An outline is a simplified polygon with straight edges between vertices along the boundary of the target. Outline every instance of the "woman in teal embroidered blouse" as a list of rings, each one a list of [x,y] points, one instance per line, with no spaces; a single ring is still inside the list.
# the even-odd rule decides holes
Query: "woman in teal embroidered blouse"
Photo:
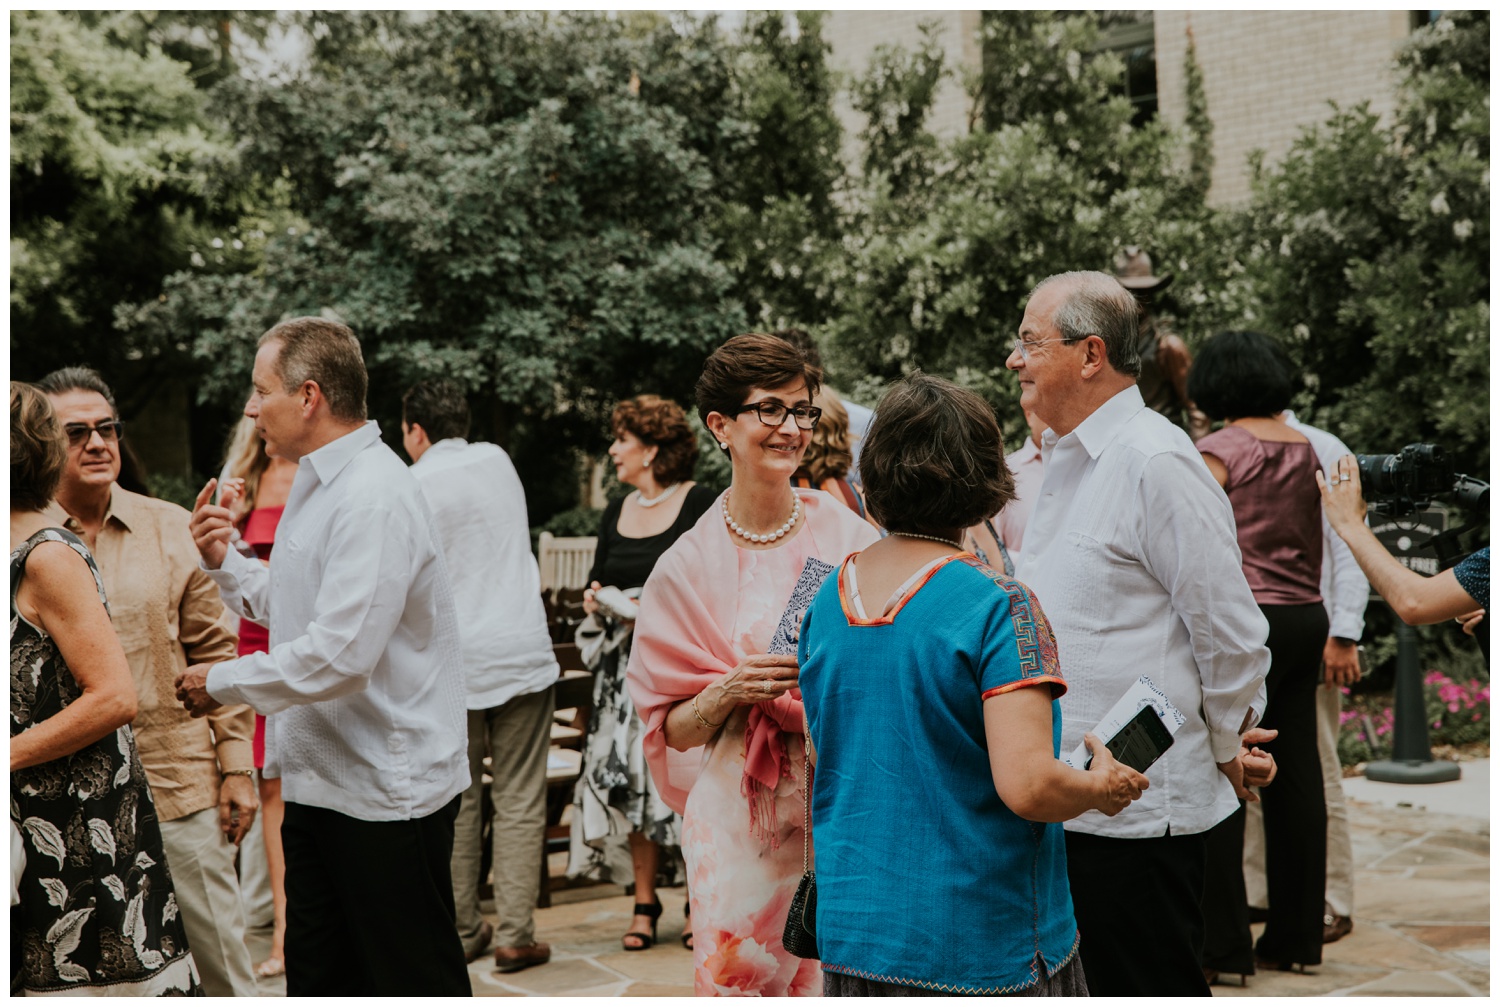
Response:
[[[800,644],[800,681],[815,758],[812,819],[818,887],[817,926],[825,995],[913,995],[932,994],[1086,995],[1059,822],[1091,809],[1117,814],[1148,786],[1145,777],[1119,763],[1090,735],[1093,763],[1087,773],[1058,762],[1060,723],[1055,700],[1065,689],[1051,629],[1030,590],[960,548],[963,530],[1000,509],[1013,495],[998,427],[984,400],[941,379],[917,374],[898,383],[879,405],[860,460],[870,511],[892,535],[849,558],[823,586],[805,617]]]

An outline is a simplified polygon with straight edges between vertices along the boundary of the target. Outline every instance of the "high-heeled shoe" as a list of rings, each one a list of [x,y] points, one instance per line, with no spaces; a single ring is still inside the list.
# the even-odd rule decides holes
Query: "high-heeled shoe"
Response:
[[[658,895],[652,904],[634,904],[633,911],[634,916],[644,916],[651,919],[651,930],[649,934],[638,931],[627,932],[622,938],[622,946],[625,951],[643,951],[652,947],[656,941],[658,922],[663,908]],[[633,937],[640,943],[632,944],[627,942]]]

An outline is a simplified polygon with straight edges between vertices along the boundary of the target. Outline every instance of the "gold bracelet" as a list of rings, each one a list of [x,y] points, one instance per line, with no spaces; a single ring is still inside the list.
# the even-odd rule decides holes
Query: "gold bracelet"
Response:
[[[721,727],[724,723],[715,724],[706,720],[699,710],[698,705],[698,695],[695,695],[692,701],[692,711],[695,717],[702,726],[711,730]]]

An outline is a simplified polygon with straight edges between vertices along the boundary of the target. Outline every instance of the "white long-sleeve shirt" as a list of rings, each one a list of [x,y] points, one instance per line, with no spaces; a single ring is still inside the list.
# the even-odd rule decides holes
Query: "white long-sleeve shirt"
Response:
[[[524,489],[508,455],[499,446],[450,437],[430,446],[412,466],[434,518],[443,546],[458,614],[469,709],[480,710],[500,706],[516,696],[529,695],[551,686],[560,676],[542,604],[538,564],[531,551]]]
[[[1187,718],[1166,754],[1147,773],[1152,784],[1142,797],[1112,819],[1092,811],[1065,824],[1069,830],[1126,839],[1204,832],[1238,808],[1233,788],[1214,764],[1235,758],[1247,709],[1256,723],[1265,706],[1264,680],[1270,664],[1268,626],[1244,578],[1230,503],[1185,433],[1146,405],[1133,385],[1113,397],[1061,439],[1050,429],[1043,434],[1044,473],[1038,501],[1026,529],[1025,556],[1016,576],[1036,594],[1054,630],[1068,692],[1062,697],[1062,751],[1072,750],[1139,676],[1148,674]]]
[[[1329,636],[1356,641],[1360,639],[1364,625],[1364,613],[1369,600],[1369,583],[1348,546],[1333,529],[1324,515],[1323,520],[1323,561],[1321,571],[1320,592],[1330,621]],[[1283,415],[1287,423],[1307,437],[1327,475],[1335,474],[1337,460],[1352,452],[1338,437],[1324,430],[1299,422],[1294,414],[1289,411]]]
[[[432,815],[469,784],[463,672],[455,607],[437,532],[414,475],[382,441],[373,421],[301,458],[279,529],[270,569],[229,549],[220,570],[210,572],[229,608],[270,629],[270,650],[215,665],[208,675],[207,692],[222,703],[246,703],[270,717],[267,728],[267,769],[282,778],[283,799],[371,821],[405,820]]]

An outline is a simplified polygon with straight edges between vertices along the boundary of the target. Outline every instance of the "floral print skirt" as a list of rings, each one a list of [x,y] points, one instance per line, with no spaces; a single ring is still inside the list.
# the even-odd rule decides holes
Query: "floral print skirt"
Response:
[[[748,801],[741,793],[744,759],[746,709],[739,709],[708,749],[705,766],[687,800],[681,842],[687,867],[694,940],[695,992],[702,996],[821,996],[822,972],[820,962],[794,957],[782,947],[781,939],[790,904],[802,874],[804,845],[803,743],[800,735],[783,734],[793,772],[778,785],[774,802],[776,827],[773,840],[765,841],[752,834]]]

